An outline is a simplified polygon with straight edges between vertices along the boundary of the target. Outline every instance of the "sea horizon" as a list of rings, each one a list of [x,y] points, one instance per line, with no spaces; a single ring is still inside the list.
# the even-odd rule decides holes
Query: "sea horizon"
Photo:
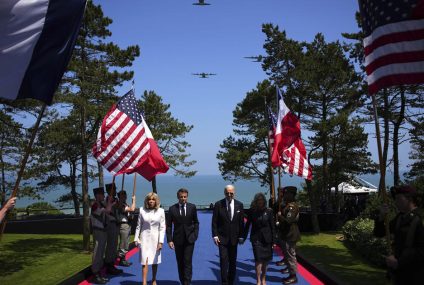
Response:
[[[219,200],[224,198],[224,187],[229,184],[233,184],[236,190],[236,199],[245,204],[249,204],[256,193],[260,192],[265,193],[269,198],[269,187],[261,186],[257,180],[237,180],[233,183],[229,181],[224,180],[221,175],[215,174],[200,174],[189,178],[185,178],[171,175],[158,175],[156,180],[157,184],[157,191],[161,201],[162,206],[168,207],[177,202],[176,193],[180,188],[186,188],[189,192],[189,202],[193,203],[200,206],[207,206]],[[18,199],[16,208],[24,208],[31,204],[38,202],[47,202],[58,208],[71,208],[74,206],[70,203],[62,207],[55,201],[62,195],[70,192],[70,188],[63,186],[57,186],[56,188],[46,193],[41,200],[33,199],[27,197]],[[146,194],[152,191],[151,183],[137,174],[136,185],[136,207],[142,206]],[[286,186],[290,185],[302,190],[303,179],[295,176],[283,175],[281,179],[281,185]],[[124,181],[123,189],[127,191],[128,199],[127,203],[130,203],[133,187],[133,175],[126,175]],[[378,187],[379,177],[377,173],[358,176],[374,185]],[[89,182],[89,195],[93,198],[92,189],[98,187],[98,179]],[[122,176],[116,176],[115,182],[119,192],[122,188]],[[393,184],[393,175],[390,173],[386,173],[386,184],[389,186]],[[106,184],[112,182],[112,175],[105,175],[104,182]],[[77,192],[81,194],[81,186],[77,185]],[[278,186],[278,179],[276,176],[275,183],[276,189]]]

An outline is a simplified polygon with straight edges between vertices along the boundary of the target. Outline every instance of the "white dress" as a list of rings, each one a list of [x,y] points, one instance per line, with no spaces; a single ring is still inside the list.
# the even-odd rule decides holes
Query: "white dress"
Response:
[[[161,250],[157,250],[158,243],[163,243],[164,239],[166,226],[165,225],[165,214],[164,209],[160,208],[156,210],[157,209],[145,209],[141,207],[136,230],[135,235],[134,241],[137,241],[139,243],[140,253],[140,261],[142,265],[146,264],[146,260],[148,265],[161,263]]]

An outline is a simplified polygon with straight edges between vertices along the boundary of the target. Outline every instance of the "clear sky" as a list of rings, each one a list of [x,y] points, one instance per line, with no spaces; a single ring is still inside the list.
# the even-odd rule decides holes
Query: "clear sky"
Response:
[[[327,41],[342,39],[341,32],[354,32],[358,30],[354,15],[358,8],[356,0],[254,0],[209,0],[210,6],[193,6],[194,0],[100,0],[95,0],[95,4],[101,4],[105,15],[113,19],[111,40],[122,47],[138,44],[141,50],[141,55],[134,63],[136,93],[139,98],[144,90],[153,90],[162,97],[165,103],[171,104],[171,111],[176,118],[195,127],[186,138],[192,145],[189,151],[197,163],[194,168],[201,174],[219,174],[216,155],[223,140],[232,133],[232,112],[237,104],[244,98],[247,92],[255,88],[257,83],[267,78],[259,63],[252,62],[242,57],[264,54],[263,46],[265,38],[261,30],[262,23],[272,23],[287,31],[288,36],[297,40],[312,40],[317,32],[323,33]],[[217,73],[217,75],[207,79],[197,78],[190,73]],[[131,87],[129,82],[120,91],[121,95]],[[370,136],[371,145],[375,145],[375,139]],[[370,149],[375,153],[375,146]]]

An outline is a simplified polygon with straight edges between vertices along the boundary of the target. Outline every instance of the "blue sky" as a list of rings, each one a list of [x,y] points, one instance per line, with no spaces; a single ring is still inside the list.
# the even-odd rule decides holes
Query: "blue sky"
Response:
[[[261,30],[262,23],[272,23],[287,31],[288,36],[297,40],[311,41],[318,32],[323,33],[327,41],[341,39],[341,32],[354,32],[358,30],[354,16],[357,6],[357,0],[325,0],[321,1],[305,0],[242,0],[210,0],[211,6],[192,6],[193,0],[163,0],[159,1],[131,0],[95,0],[95,4],[101,4],[105,15],[113,19],[111,40],[122,47],[138,44],[141,50],[141,55],[134,63],[136,93],[138,98],[144,90],[153,90],[163,98],[164,102],[170,104],[173,115],[184,122],[195,126],[186,139],[193,145],[189,151],[197,162],[194,168],[201,174],[219,174],[216,155],[223,140],[232,133],[232,112],[238,102],[242,100],[247,92],[255,88],[257,82],[267,78],[260,65],[242,57],[263,54],[263,45],[265,38]],[[199,72],[218,73],[209,79],[201,79],[190,74]],[[370,150],[375,153],[375,139],[370,136]],[[120,89],[121,95],[131,87],[129,82]],[[403,152],[406,160],[407,150]],[[402,168],[406,164],[402,161]]]

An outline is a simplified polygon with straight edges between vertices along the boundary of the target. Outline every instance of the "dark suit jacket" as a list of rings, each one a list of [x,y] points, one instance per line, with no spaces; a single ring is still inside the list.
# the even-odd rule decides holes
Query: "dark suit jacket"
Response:
[[[170,207],[168,213],[166,217],[166,233],[168,242],[174,242],[175,245],[182,245],[186,241],[189,243],[193,243],[197,240],[199,231],[199,223],[197,215],[197,210],[195,205],[190,203],[186,203],[186,215],[184,218],[180,213],[179,204],[177,203]],[[175,228],[172,232],[172,225]]]
[[[243,238],[244,232],[244,213],[243,204],[235,199],[234,202],[234,212],[232,221],[228,214],[226,203],[226,198],[215,203],[213,215],[212,220],[212,237],[218,236],[222,244],[227,244],[236,245],[239,238]]]
[[[244,238],[247,238],[248,232],[250,225],[252,226],[250,237],[251,242],[259,241],[266,244],[275,243],[275,228],[274,215],[272,209],[268,208],[263,211],[255,211],[250,209],[248,213],[247,223],[245,227],[245,233]]]

